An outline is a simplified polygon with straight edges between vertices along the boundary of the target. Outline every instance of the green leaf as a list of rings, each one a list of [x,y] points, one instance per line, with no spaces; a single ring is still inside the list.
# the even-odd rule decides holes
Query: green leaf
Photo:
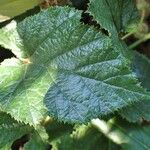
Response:
[[[48,144],[43,141],[42,140],[37,132],[34,132],[30,138],[29,142],[27,142],[24,146],[24,150],[46,150],[47,146],[47,145]]]
[[[44,0],[1,0],[0,3],[0,22],[2,22],[9,19],[13,17],[21,14],[25,12],[25,11],[34,7],[43,1]]]
[[[112,119],[107,122],[103,121],[104,120],[94,119],[92,121],[92,125],[94,126],[108,138],[114,142],[114,143],[119,144],[122,148],[124,150],[149,150],[150,148],[150,127],[149,125],[144,127],[140,126],[136,124],[132,124],[123,120],[116,118],[118,119]]]
[[[30,126],[20,123],[16,121],[7,114],[2,112],[0,112],[0,149],[4,150],[6,150],[4,149],[9,150],[13,142],[17,139],[18,139],[24,135],[29,133],[33,130],[32,129]]]
[[[100,25],[107,30],[112,34],[113,46],[120,49],[121,43],[115,36],[118,33],[122,30],[128,29],[132,22],[134,23],[136,18],[137,18],[138,13],[137,13],[133,0],[125,0],[127,1],[119,0],[121,1],[115,0],[108,0],[110,1],[105,0],[101,0],[99,1],[95,0],[91,0],[89,6],[89,12]],[[149,114],[149,109],[148,109],[150,105],[149,101],[150,99],[149,98],[142,101],[135,103],[130,106],[128,106],[122,110],[120,112],[122,116],[130,121],[134,122],[142,118],[149,120],[150,119]],[[140,70],[140,77],[139,76],[139,72],[137,68],[136,72],[136,76],[142,79],[139,81],[143,82],[142,76],[143,77],[145,77],[146,76],[142,73],[146,73],[145,72],[143,65],[139,68],[143,68],[144,69]],[[135,59],[137,59],[136,66],[142,61],[138,60],[139,57]],[[149,82],[147,80],[143,81],[147,84],[149,84]],[[99,2],[99,6],[98,4]]]
[[[82,125],[78,127],[77,126],[74,132],[70,135],[71,134],[67,134],[61,137],[55,141],[51,142],[52,146],[52,150],[94,150],[92,149],[97,150],[118,150],[120,149],[119,146],[118,146],[112,142],[104,136],[101,134],[100,134],[98,130],[94,128],[90,125],[86,126],[87,125]]]
[[[135,122],[140,120],[142,119],[150,121],[150,103],[150,99],[145,99],[145,100],[138,102],[132,105],[122,109],[120,112],[121,116],[131,122]],[[141,83],[141,85],[149,91],[150,91],[150,60],[148,58],[141,54],[137,52],[134,52],[133,66],[133,70],[137,76]]]
[[[101,26],[101,27],[110,32],[108,33],[113,35],[113,36],[121,31],[125,30],[125,28],[127,28],[132,25],[133,27],[133,24],[137,24],[138,13],[133,0],[90,0],[88,11],[93,17]]]
[[[150,100],[148,99],[149,100],[144,100],[140,102],[138,102],[130,106],[126,107],[119,111],[119,113],[122,117],[126,119],[130,122],[134,122],[141,121],[143,119],[149,121],[150,121],[150,117],[149,113],[150,115],[150,109],[149,111],[150,105]]]
[[[72,132],[73,128],[73,126],[62,122],[63,123],[57,122],[53,120],[53,121],[45,125],[46,130],[48,135],[49,135],[49,140],[50,142],[58,138],[59,138],[59,137]]]
[[[141,85],[149,91],[150,91],[150,59],[142,54],[138,53],[139,52],[134,52],[133,56],[134,55],[133,63],[132,67],[133,65],[133,70],[141,83]]]
[[[17,25],[17,24],[13,19],[13,21],[4,27],[5,28],[0,29],[0,45],[7,49],[9,49],[15,54],[17,58],[27,57],[27,54],[25,52],[22,41],[16,29]]]
[[[54,7],[26,19],[17,25],[17,30],[23,44],[23,49],[29,58],[25,59],[24,58],[7,60],[0,65],[0,77],[2,80],[0,84],[0,106],[2,110],[8,112],[16,119],[30,124],[37,125],[46,115],[45,107],[43,105],[43,100],[45,95],[44,102],[49,112],[49,114],[60,121],[72,123],[81,122],[86,122],[98,116],[102,116],[115,111],[136,101],[150,98],[150,94],[141,88],[134,76],[128,67],[130,63],[123,55],[123,49],[116,48],[112,49],[111,39],[94,29],[80,24],[81,13],[70,8]]]

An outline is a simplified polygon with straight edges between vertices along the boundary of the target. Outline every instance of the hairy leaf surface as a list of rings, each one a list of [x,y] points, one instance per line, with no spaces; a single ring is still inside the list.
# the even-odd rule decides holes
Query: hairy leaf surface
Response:
[[[0,106],[2,110],[9,113],[18,120],[24,121],[25,123],[38,124],[46,115],[45,107],[43,105],[43,99],[50,115],[59,120],[75,123],[76,122],[86,122],[93,118],[111,113],[138,100],[149,99],[150,95],[142,89],[128,67],[130,64],[123,54],[123,50],[112,46],[111,39],[96,30],[80,24],[81,13],[70,8],[54,7],[26,19],[22,22],[18,24],[17,29],[18,34],[21,39],[22,46],[27,58],[23,58],[7,60],[0,65],[0,78],[2,79],[0,83]]]

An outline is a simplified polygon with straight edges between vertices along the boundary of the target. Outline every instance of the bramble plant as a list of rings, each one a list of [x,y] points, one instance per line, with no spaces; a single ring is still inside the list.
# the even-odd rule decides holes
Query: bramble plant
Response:
[[[141,43],[150,39],[150,32],[140,33],[144,23],[145,8],[149,7],[147,2],[143,0],[143,7],[137,8],[137,3],[133,0],[89,0],[89,2],[83,1],[55,0],[51,1],[33,0],[28,1],[22,0],[0,0],[0,41],[1,49],[7,54],[9,50],[13,57],[4,59],[2,58],[0,66],[0,150],[20,149],[27,150],[104,150],[150,150],[150,91],[150,62],[149,58],[134,50]],[[128,39],[133,35],[140,38],[131,44],[128,44]],[[140,10],[143,16],[140,19]],[[32,8],[32,11],[24,12]]]

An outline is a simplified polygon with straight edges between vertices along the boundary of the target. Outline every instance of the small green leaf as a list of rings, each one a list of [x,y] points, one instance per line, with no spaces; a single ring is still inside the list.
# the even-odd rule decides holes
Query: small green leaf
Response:
[[[96,119],[92,120],[92,125],[94,126],[108,138],[115,143],[120,145],[121,146],[123,150],[149,150],[150,148],[150,127],[149,125],[144,127],[140,126],[136,124],[132,124],[123,120],[116,118],[118,119],[112,119],[107,122],[106,122],[102,120]]]
[[[133,24],[137,24],[136,19],[137,21],[138,15],[138,13],[133,0],[90,0],[88,11],[93,17],[101,26],[103,28],[109,31],[112,35],[113,36],[126,28],[132,24],[133,27]]]
[[[20,123],[19,123],[12,118],[10,117],[11,116],[2,112],[0,112],[0,149],[3,150],[8,150],[10,149],[12,144],[15,140],[20,138],[24,135],[29,133],[33,130],[32,129],[30,126]]]
[[[43,1],[44,0],[1,0],[0,3],[0,22],[7,20],[13,17],[21,14],[25,12],[25,11],[34,7]]]
[[[122,109],[120,112],[121,116],[131,122],[135,122],[140,120],[141,119],[147,120],[150,121],[150,103],[150,99],[145,99],[145,100],[138,102],[132,105]],[[141,54],[136,52],[134,52],[133,67],[133,71],[134,71],[138,78],[141,83],[141,85],[149,91],[150,91],[150,60],[148,58]]]

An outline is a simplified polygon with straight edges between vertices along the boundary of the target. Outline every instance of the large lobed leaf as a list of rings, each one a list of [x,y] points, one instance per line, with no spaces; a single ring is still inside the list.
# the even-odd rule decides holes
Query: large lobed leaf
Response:
[[[43,103],[43,99],[50,115],[59,120],[75,123],[76,122],[86,122],[98,116],[102,116],[115,111],[136,101],[150,98],[150,94],[142,89],[132,73],[127,66],[130,65],[129,61],[123,56],[123,47],[112,47],[111,39],[96,30],[80,24],[81,13],[70,8],[54,7],[26,19],[17,25],[17,31],[22,45],[18,47],[23,51],[23,58],[7,60],[0,65],[0,78],[2,79],[0,83],[0,106],[2,110],[9,113],[18,120],[24,121],[24,122],[36,125],[47,115]],[[8,44],[13,41],[7,40]],[[10,34],[4,34],[7,36]]]

